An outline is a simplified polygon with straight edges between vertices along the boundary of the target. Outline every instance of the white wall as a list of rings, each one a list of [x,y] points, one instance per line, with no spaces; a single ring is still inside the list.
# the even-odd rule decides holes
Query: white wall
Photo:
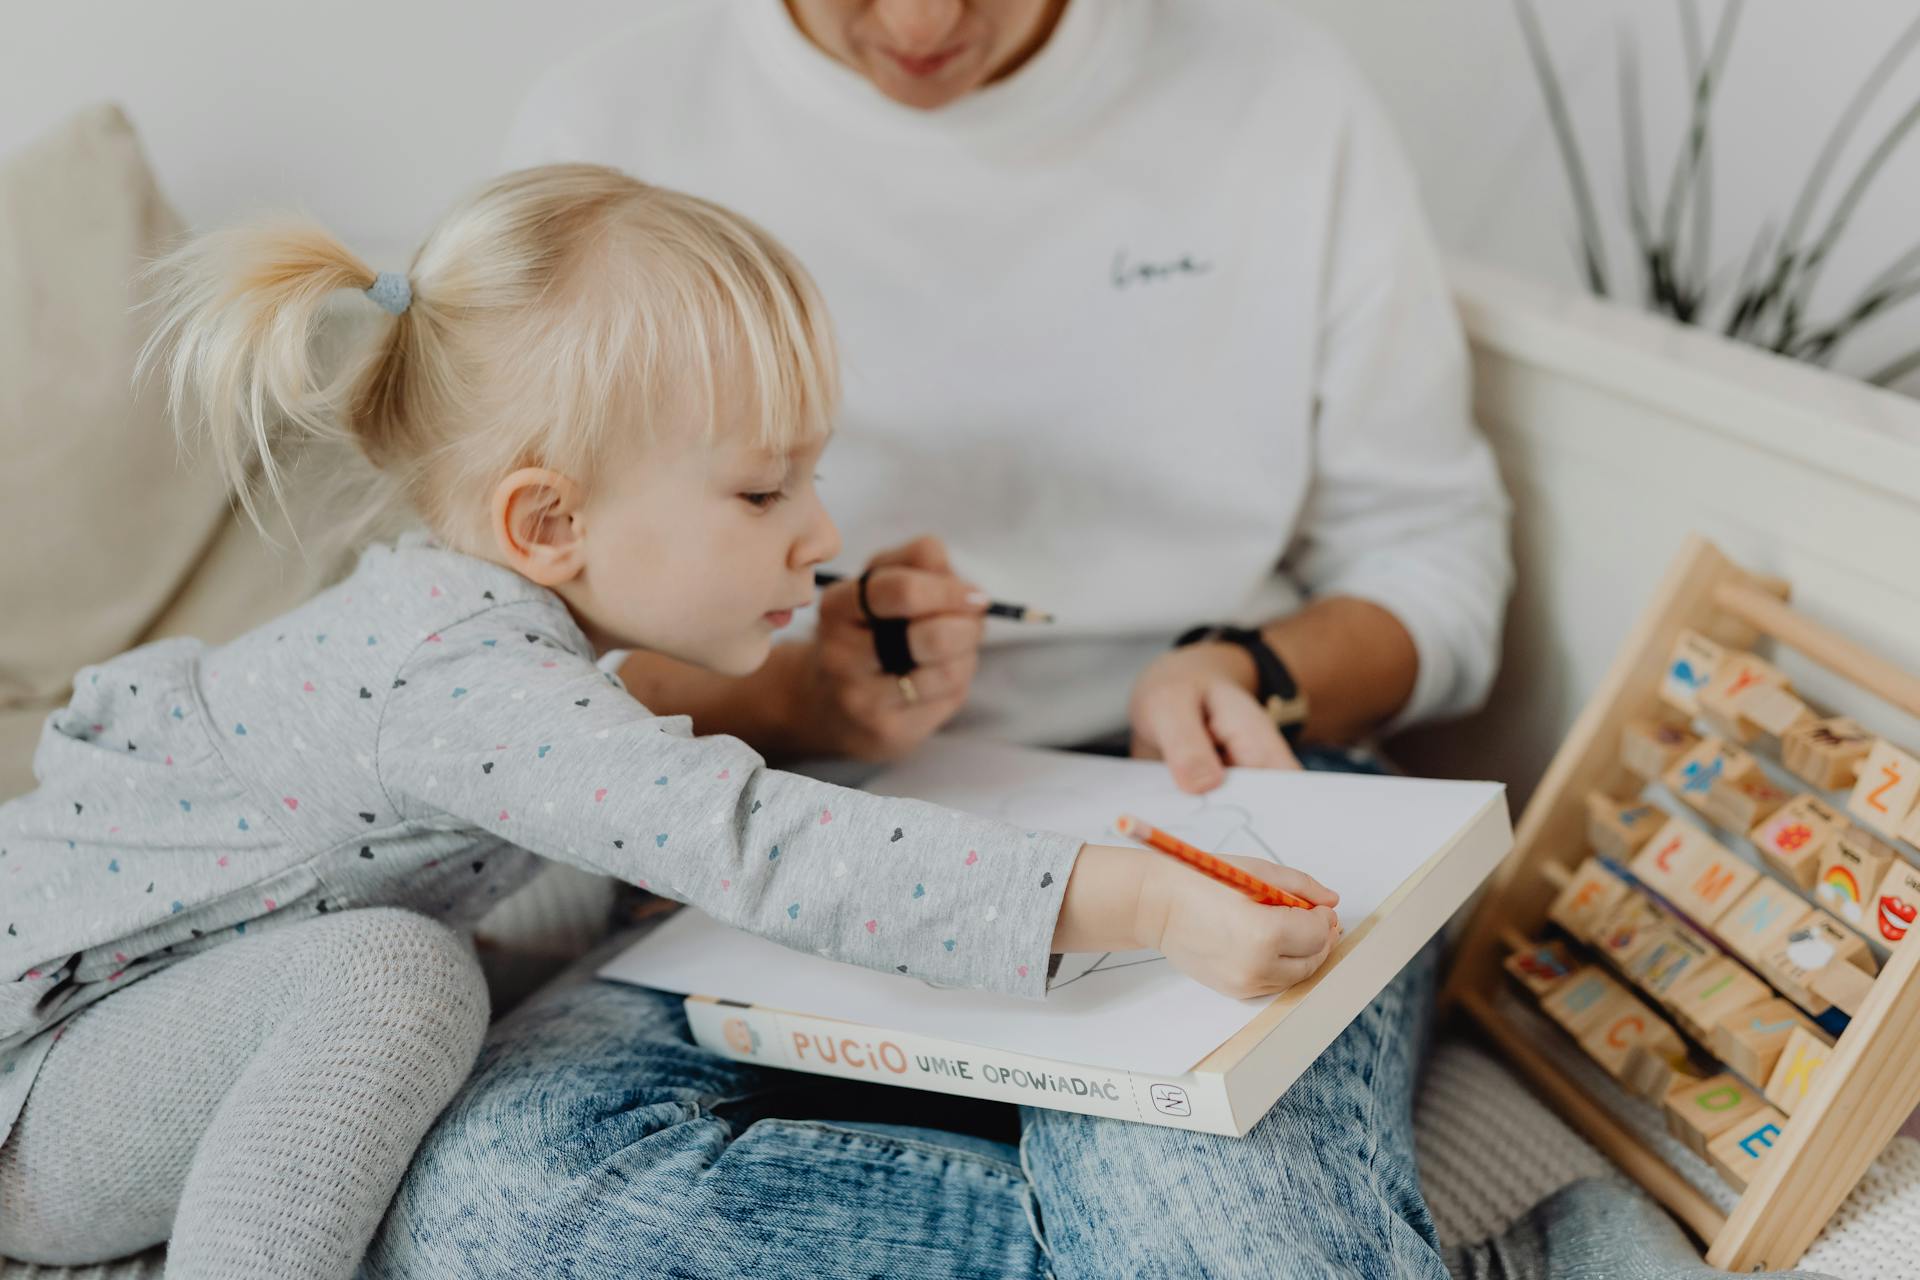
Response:
[[[648,0],[552,0],[538,5],[506,0],[332,0],[294,5],[278,0],[60,0],[6,5],[0,33],[0,155],[19,145],[82,104],[109,98],[123,103],[142,134],[165,191],[193,224],[204,226],[253,211],[290,208],[309,212],[366,253],[408,251],[459,192],[492,172],[511,116],[531,80],[550,63],[641,12]]]
[[[1458,255],[1580,288],[1572,201],[1509,0],[1287,0],[1339,35],[1371,77],[1396,119],[1420,173],[1430,216],[1446,247]],[[1783,222],[1824,139],[1859,82],[1917,12],[1912,0],[1849,0],[1844,4],[1750,2],[1740,18],[1715,116],[1713,260],[1735,269],[1765,221]],[[1664,191],[1688,109],[1677,0],[1533,0],[1559,68],[1604,221],[1615,234],[1608,245],[1610,264],[1633,300],[1640,296],[1626,232],[1618,51],[1623,38],[1639,47],[1650,178],[1655,192]],[[1863,201],[1815,297],[1836,306],[1849,300],[1865,281],[1920,239],[1920,133],[1917,129]],[[1920,347],[1920,301],[1866,329],[1836,367],[1862,375]],[[1867,116],[1836,172],[1844,180],[1881,132],[1920,97],[1920,54],[1913,56]],[[1710,38],[1722,0],[1700,0],[1702,24]],[[1920,377],[1903,387],[1920,394]]]
[[[334,0],[296,5],[270,0],[62,0],[8,5],[0,48],[0,154],[20,144],[78,105],[106,97],[123,101],[145,137],[168,193],[200,226],[259,208],[292,206],[310,211],[366,252],[405,252],[460,190],[489,172],[515,103],[539,68],[641,12],[651,0]],[[1420,170],[1431,215],[1445,246],[1459,254],[1573,285],[1573,217],[1508,0],[1285,0],[1311,13],[1346,40],[1396,115]],[[1851,0],[1845,5],[1757,3],[1748,3],[1724,92],[1714,240],[1721,260],[1734,261],[1764,219],[1783,216],[1821,138],[1852,87],[1912,12],[1912,0]],[[1609,222],[1623,228],[1615,51],[1617,32],[1634,32],[1642,45],[1655,182],[1663,183],[1684,110],[1674,0],[1536,0],[1566,79]],[[1825,297],[1838,298],[1920,237],[1920,136],[1868,200],[1831,272]],[[1920,344],[1920,303],[1846,355],[1841,367],[1864,371]],[[1868,122],[1867,136],[1920,93],[1920,59]],[[1614,270],[1628,277],[1625,241],[1614,241]],[[1702,0],[1709,27],[1721,0]]]

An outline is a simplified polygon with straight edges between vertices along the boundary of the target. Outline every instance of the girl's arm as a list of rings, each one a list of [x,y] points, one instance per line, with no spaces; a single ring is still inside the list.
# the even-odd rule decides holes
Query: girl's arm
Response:
[[[1039,998],[1081,842],[1049,832],[1030,832],[922,802],[879,797],[768,769],[759,754],[729,736],[694,738],[686,717],[656,717],[570,644],[546,606],[523,603],[495,607],[420,644],[402,667],[383,714],[376,769],[397,811],[412,819],[448,817],[542,855],[612,875],[700,908],[722,922],[825,957],[934,982]],[[1085,883],[1113,892],[1121,879],[1105,868]],[[1069,937],[1093,936],[1070,919]]]

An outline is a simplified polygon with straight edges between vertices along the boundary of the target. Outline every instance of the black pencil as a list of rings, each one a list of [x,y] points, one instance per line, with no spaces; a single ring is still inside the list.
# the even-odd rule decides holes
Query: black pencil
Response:
[[[1019,622],[1050,623],[1055,620],[1051,613],[1021,605],[997,601],[991,601],[985,611],[988,616],[1004,618]],[[844,580],[846,576],[832,571],[817,570],[814,575],[815,586],[826,587]]]

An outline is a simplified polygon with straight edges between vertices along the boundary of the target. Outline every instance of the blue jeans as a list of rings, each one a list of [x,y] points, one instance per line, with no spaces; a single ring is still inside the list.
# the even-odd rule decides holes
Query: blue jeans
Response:
[[[375,1277],[961,1277],[1415,1277],[1447,1276],[1413,1164],[1411,1102],[1432,1004],[1438,947],[1428,947],[1359,1016],[1244,1139],[833,1079],[730,1061],[692,1043],[679,997],[592,979],[591,970],[633,933],[597,953],[493,1027],[474,1073],[424,1143],[368,1256],[363,1274]]]

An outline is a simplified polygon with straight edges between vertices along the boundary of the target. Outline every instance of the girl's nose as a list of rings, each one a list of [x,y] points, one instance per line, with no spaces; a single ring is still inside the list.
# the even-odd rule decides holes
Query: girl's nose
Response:
[[[827,562],[839,554],[842,548],[842,539],[837,527],[825,507],[816,500],[814,517],[794,545],[792,559],[796,568],[808,568]]]

